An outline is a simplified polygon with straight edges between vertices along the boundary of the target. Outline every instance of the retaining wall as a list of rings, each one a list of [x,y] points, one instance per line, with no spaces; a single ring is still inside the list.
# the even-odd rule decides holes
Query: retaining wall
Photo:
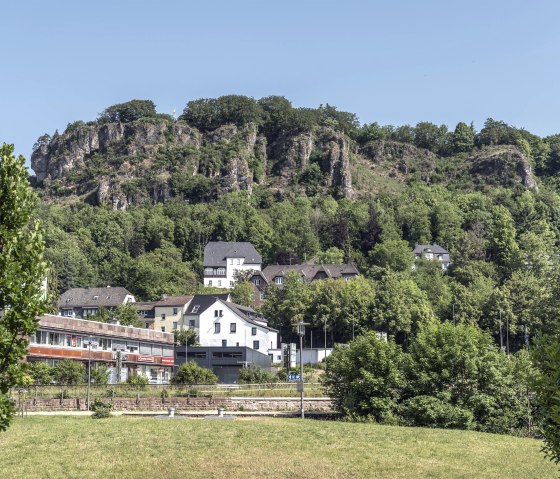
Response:
[[[213,410],[222,405],[229,411],[273,411],[296,412],[300,409],[300,398],[224,397],[215,397],[171,398],[163,400],[158,398],[117,398],[112,399],[102,399],[113,403],[113,411],[166,411],[168,407],[176,407],[178,411],[185,410],[201,411],[206,410]],[[74,411],[87,409],[86,401],[82,398],[56,399],[26,399],[24,405],[27,411]],[[332,401],[328,398],[304,398],[304,407],[306,411],[323,412],[333,412]],[[19,403],[17,408],[21,410],[23,404]]]

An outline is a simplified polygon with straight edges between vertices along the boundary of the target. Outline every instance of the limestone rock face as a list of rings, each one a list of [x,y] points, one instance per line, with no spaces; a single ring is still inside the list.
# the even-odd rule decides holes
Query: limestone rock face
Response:
[[[343,133],[326,126],[267,137],[252,123],[241,126],[226,123],[211,131],[200,131],[184,122],[160,118],[149,118],[126,123],[74,123],[64,133],[40,137],[31,157],[31,164],[36,176],[33,184],[42,189],[45,199],[69,196],[99,204],[108,204],[119,210],[142,202],[164,203],[175,197],[190,201],[210,201],[228,192],[245,191],[251,193],[256,184],[268,187],[281,198],[288,192],[292,195],[333,194],[338,197],[353,198],[383,190],[398,191],[410,180],[446,184],[470,181],[474,188],[493,186],[509,187],[518,184],[535,189],[537,185],[529,162],[515,146],[493,146],[474,151],[470,158],[449,159],[412,145],[391,141],[373,141],[361,147]]]
[[[538,186],[530,164],[520,149],[515,146],[501,145],[497,146],[489,146],[481,149],[479,153],[470,158],[470,172],[474,180],[480,182],[484,182],[488,184],[496,184],[507,187],[511,187],[516,184],[520,184],[527,188],[533,189],[538,191]]]

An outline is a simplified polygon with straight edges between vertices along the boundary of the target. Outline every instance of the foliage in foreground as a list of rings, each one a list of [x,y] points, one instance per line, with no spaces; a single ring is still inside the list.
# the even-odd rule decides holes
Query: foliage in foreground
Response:
[[[36,196],[28,184],[28,175],[22,155],[17,160],[13,154],[13,145],[4,144],[0,149],[0,310],[4,313],[0,320],[0,431],[5,430],[9,425],[15,411],[13,403],[8,397],[9,390],[21,381],[24,373],[20,361],[27,349],[27,336],[32,335],[37,326],[36,316],[43,314],[45,305],[41,297],[40,286],[46,274],[46,265],[43,261],[44,243],[38,220],[32,223],[31,217],[36,201]]]
[[[200,384],[209,385],[216,384],[219,378],[209,369],[198,366],[195,361],[188,361],[180,366],[171,379],[172,384],[178,384],[191,385]]]
[[[527,355],[523,352],[509,356],[495,348],[491,337],[474,325],[457,325],[434,322],[420,331],[412,341],[407,352],[392,340],[382,341],[373,332],[358,338],[347,347],[336,348],[327,361],[327,370],[321,381],[338,409],[349,417],[368,417],[378,422],[434,427],[469,429],[500,433],[514,433],[527,430],[531,421],[531,411],[527,409],[528,393]]]
[[[537,340],[532,352],[533,358],[538,371],[534,384],[539,414],[542,420],[541,431],[544,437],[545,443],[544,450],[548,457],[556,463],[560,462],[560,367],[560,332],[557,331],[553,334],[545,335]]]

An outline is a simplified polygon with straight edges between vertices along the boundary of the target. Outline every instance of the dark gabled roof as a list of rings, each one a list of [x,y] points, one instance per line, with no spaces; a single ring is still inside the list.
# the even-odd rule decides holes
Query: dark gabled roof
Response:
[[[250,242],[210,242],[205,246],[204,253],[204,267],[226,266],[226,257],[237,257],[245,259],[245,264],[262,264],[262,258]]]
[[[188,303],[193,299],[193,295],[187,295],[185,296],[171,296],[165,297],[155,303],[156,308],[157,307],[183,306]]]
[[[414,253],[415,254],[420,254],[424,252],[429,249],[430,249],[432,253],[437,254],[449,254],[449,252],[434,242],[433,244],[415,244]]]
[[[123,287],[87,287],[85,288],[73,288],[68,290],[61,295],[58,305],[60,309],[79,307],[115,307],[124,303],[126,296],[132,296],[134,302],[134,297],[128,290]]]
[[[227,302],[225,305],[233,311],[244,320],[253,325],[259,327],[269,330],[269,331],[278,332],[278,330],[272,328],[265,324],[263,324],[252,318],[249,315],[250,312],[257,314],[257,312],[251,308],[233,303]],[[263,322],[268,322],[263,317]]]
[[[284,276],[290,272],[296,272],[302,275],[305,281],[312,281],[319,272],[323,272],[329,278],[340,278],[346,275],[359,275],[359,272],[355,266],[351,263],[343,264],[316,264],[307,263],[299,265],[269,265],[262,270],[261,275],[269,284],[275,277]]]
[[[221,300],[225,302],[228,302],[230,298],[230,293],[224,294],[197,295],[194,295],[189,305],[185,314],[200,314],[207,310],[217,300]]]

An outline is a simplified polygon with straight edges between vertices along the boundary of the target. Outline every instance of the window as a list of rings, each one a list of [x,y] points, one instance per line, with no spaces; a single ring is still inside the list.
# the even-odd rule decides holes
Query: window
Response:
[[[173,308],[173,315],[177,315],[178,313],[178,308]]]
[[[237,261],[237,265],[240,265],[241,263],[240,258],[236,258],[238,259],[235,261]]]
[[[283,279],[285,279],[281,276],[277,276],[276,278],[275,276],[275,283],[278,284],[283,284]]]
[[[190,320],[189,321],[189,327],[191,328],[195,328],[195,321],[196,320],[192,319]]]
[[[220,311],[216,310],[214,312],[214,317],[218,317],[219,312]]]
[[[259,348],[259,341],[253,341],[253,349],[254,349],[258,350]]]
[[[251,333],[253,336],[257,335],[257,329],[256,327],[252,327],[251,329]]]
[[[161,315],[161,320],[165,320],[166,319],[166,315],[167,314],[163,313]]]
[[[145,328],[148,329],[149,329],[149,323],[145,323]]]
[[[178,322],[173,322],[172,329],[175,330],[176,330],[178,326]]]
[[[227,340],[222,340],[222,347],[227,347]]]
[[[193,313],[197,313],[200,307],[200,305],[194,305],[191,312]]]
[[[215,333],[220,333],[220,323],[215,323]]]
[[[265,294],[264,292],[260,292],[260,300],[264,300],[265,298]]]
[[[259,278],[255,278],[253,281],[256,286],[259,286],[261,283],[261,279]]]
[[[225,268],[222,267],[217,269],[217,275],[225,275],[226,273]]]
[[[137,354],[139,349],[139,343],[134,341],[127,341],[126,346],[128,352]]]
[[[84,308],[82,314],[84,318],[88,316],[96,315],[97,313],[97,308]]]
[[[209,280],[208,282],[208,286],[211,287],[212,287],[212,280]]]
[[[162,355],[165,357],[173,357],[174,353],[174,349],[172,347],[168,347],[164,346],[162,351]]]
[[[222,285],[222,281],[220,280],[218,280],[218,287],[221,287]]]
[[[223,310],[219,310],[219,317],[223,317]]]
[[[99,298],[99,296],[98,295],[94,295],[93,298],[93,300],[98,300]]]
[[[232,281],[230,281],[230,287],[233,287],[234,286],[234,282]]]
[[[230,265],[233,265],[234,263],[234,261],[232,257],[230,260]]]
[[[164,332],[165,332],[166,328],[165,327],[161,327],[161,331]]]
[[[140,355],[151,355],[152,353],[152,348],[150,344],[144,343],[140,343]]]
[[[213,275],[213,268],[205,268],[204,274],[207,275]]]
[[[230,323],[230,331],[231,333],[235,333],[236,331],[236,323]]]

